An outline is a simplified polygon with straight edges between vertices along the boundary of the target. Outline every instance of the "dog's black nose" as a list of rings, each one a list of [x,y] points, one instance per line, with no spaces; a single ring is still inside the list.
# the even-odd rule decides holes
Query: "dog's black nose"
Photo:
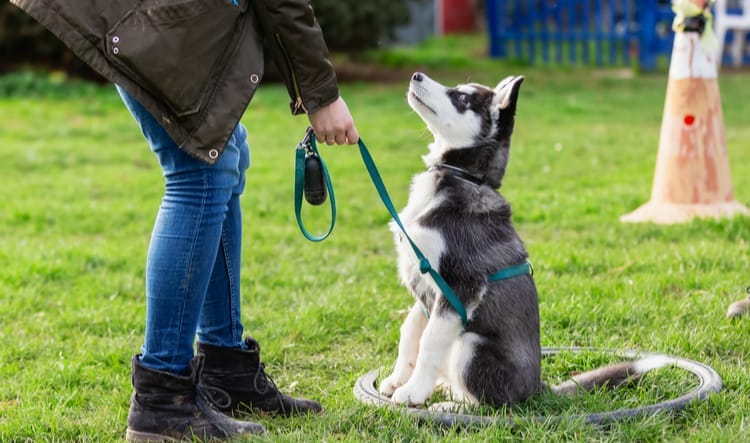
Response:
[[[420,82],[422,81],[424,77],[422,73],[417,72],[413,74],[412,79],[413,81]]]

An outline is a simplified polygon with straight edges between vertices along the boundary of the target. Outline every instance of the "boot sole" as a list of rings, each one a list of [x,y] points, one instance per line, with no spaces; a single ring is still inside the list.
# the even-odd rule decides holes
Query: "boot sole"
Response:
[[[179,440],[166,436],[158,434],[136,431],[127,428],[125,438],[127,443],[169,443],[178,442]]]
[[[126,431],[125,439],[127,443],[174,443],[184,441],[195,441],[195,438],[177,439],[160,434],[137,431],[128,428]],[[246,429],[244,435],[260,435],[266,432],[266,428],[259,424],[254,424],[251,429]],[[221,439],[210,438],[206,441],[221,441],[225,439]],[[204,441],[204,440],[199,439],[199,441]]]

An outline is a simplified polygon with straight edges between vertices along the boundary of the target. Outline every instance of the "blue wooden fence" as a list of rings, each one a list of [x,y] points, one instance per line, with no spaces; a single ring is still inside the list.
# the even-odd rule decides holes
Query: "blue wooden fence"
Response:
[[[734,61],[727,52],[728,48],[734,43],[735,39],[739,38],[737,33],[730,30],[727,33],[724,48],[724,54],[722,54],[722,62],[728,64],[733,64]],[[750,65],[750,51],[747,49],[750,48],[750,31],[745,36],[744,48],[740,61],[742,65]],[[740,15],[748,12],[743,10],[742,6],[738,0],[728,0],[727,5],[727,13]]]
[[[490,43],[490,56],[500,58],[514,58],[534,62],[565,64],[630,65],[636,60],[642,69],[656,68],[658,57],[671,54],[673,35],[670,25],[674,16],[670,0],[485,0]]]

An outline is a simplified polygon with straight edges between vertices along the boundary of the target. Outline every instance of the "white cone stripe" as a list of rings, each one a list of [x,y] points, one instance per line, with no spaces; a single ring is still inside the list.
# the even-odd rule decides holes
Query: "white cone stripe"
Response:
[[[713,79],[717,78],[717,71],[715,59],[715,55],[705,51],[701,43],[700,36],[694,32],[685,33],[681,32],[677,32],[675,36],[670,64],[669,75],[670,79],[701,78],[706,78]]]

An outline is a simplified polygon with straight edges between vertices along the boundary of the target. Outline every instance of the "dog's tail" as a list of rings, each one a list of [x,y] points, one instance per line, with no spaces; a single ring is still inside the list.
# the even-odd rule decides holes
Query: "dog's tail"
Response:
[[[569,380],[557,385],[550,386],[551,391],[556,394],[571,395],[581,391],[587,391],[602,387],[613,388],[636,380],[649,371],[670,365],[671,361],[668,357],[661,355],[652,355],[637,360],[613,364],[575,375]]]

